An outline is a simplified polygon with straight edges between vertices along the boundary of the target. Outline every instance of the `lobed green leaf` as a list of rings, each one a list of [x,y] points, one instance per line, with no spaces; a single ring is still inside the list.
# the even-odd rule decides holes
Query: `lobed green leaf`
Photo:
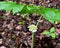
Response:
[[[6,12],[12,11],[13,13],[13,15],[19,12],[22,14],[30,14],[34,13],[37,14],[41,14],[44,18],[52,23],[56,22],[54,21],[60,22],[60,10],[53,8],[46,8],[42,6],[27,5],[19,4],[18,4],[11,2],[0,2],[0,10],[6,10]]]
[[[48,29],[47,31],[46,29],[43,33],[43,34],[48,35],[49,33]]]
[[[54,37],[55,39],[56,35],[55,33],[51,33],[50,35],[53,39]]]
[[[17,13],[18,12],[22,13],[23,14],[27,14],[27,13],[31,14],[32,13],[36,13],[36,14],[40,13],[37,7],[32,5],[28,5],[18,4],[11,2],[0,2],[0,10],[6,10],[6,12],[12,11],[13,13],[13,15]]]
[[[41,7],[41,15],[46,19],[52,23],[56,22],[54,21],[60,22],[60,10],[53,8],[49,8]]]
[[[55,29],[53,26],[50,30],[50,33],[54,33]]]

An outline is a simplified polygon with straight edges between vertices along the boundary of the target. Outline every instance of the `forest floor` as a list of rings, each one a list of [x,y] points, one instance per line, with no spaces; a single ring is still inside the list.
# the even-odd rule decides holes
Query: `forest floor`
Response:
[[[29,15],[29,18],[27,16],[24,18],[23,19],[19,13],[18,13],[14,15],[12,15],[11,11],[10,13],[6,13],[4,10],[0,10],[0,48],[30,48],[31,46],[31,42],[32,38],[31,37],[32,33],[30,32],[29,31],[27,27],[28,27],[29,23],[29,19],[30,17],[30,24],[36,24],[37,20],[38,20],[40,15],[36,15],[32,14]],[[53,24],[43,18],[42,18],[39,23],[38,26],[38,30],[39,31],[35,32],[34,36],[35,34],[34,39],[34,48],[60,48],[60,23],[57,23]],[[40,5],[52,8],[53,7],[58,8],[56,9],[60,9],[60,0],[42,0],[44,1],[41,0],[33,3],[35,4],[33,5]],[[57,38],[52,38],[48,36],[42,35],[41,33],[46,30],[48,30],[52,27],[55,27],[55,32],[57,36],[55,37]],[[24,22],[23,25],[18,24],[18,22]],[[27,2],[23,2],[27,4],[29,3]]]

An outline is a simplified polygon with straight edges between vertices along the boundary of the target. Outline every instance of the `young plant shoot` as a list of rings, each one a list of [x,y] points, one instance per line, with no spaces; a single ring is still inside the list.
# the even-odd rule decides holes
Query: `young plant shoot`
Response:
[[[46,30],[42,33],[45,35],[48,35],[52,37],[53,38],[57,37],[56,36],[55,32],[54,34],[55,28],[53,27],[49,30],[50,31]]]
[[[34,34],[37,30],[38,29],[36,25],[33,24],[28,26],[30,32],[32,32],[32,41],[31,48],[35,47],[34,46]]]
[[[32,43],[31,48],[35,47],[34,46],[34,33],[37,31],[38,27],[37,27],[39,23],[40,19],[41,21],[42,16],[40,16],[39,20],[36,25],[32,24],[28,26],[30,32],[31,30],[32,34]]]

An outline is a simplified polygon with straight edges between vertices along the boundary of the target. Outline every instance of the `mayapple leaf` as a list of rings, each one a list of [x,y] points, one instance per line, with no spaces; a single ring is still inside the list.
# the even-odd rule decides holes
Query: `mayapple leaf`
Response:
[[[12,10],[13,14],[18,13],[16,12],[21,12],[22,8],[23,10],[24,5],[20,4],[18,4],[11,2],[0,2],[0,10],[6,10],[6,12],[8,12]]]
[[[5,8],[9,6],[10,5],[6,3],[8,2],[0,2],[0,10],[7,9]]]
[[[43,34],[48,35],[49,33],[48,29],[47,31],[46,29],[43,33]]]
[[[22,8],[23,10],[24,5],[20,4],[15,4],[12,11],[13,13],[13,15],[17,13],[17,12],[21,12]]]
[[[41,12],[41,14],[44,18],[52,23],[56,22],[54,21],[60,22],[60,10],[53,8],[48,8],[42,7],[31,5],[26,5],[18,4],[11,2],[0,2],[0,10],[6,10],[6,12],[12,11],[13,13],[13,15],[19,12],[23,14],[28,14],[26,13],[30,14],[33,13],[40,14]]]
[[[53,33],[55,29],[53,26],[50,30],[50,33]]]
[[[54,37],[55,39],[56,35],[55,33],[51,33],[50,35],[53,39]]]
[[[23,9],[24,5],[20,4],[18,4],[12,3],[14,4],[10,4],[10,6],[6,7],[5,11],[6,9],[6,12],[8,12],[12,10],[13,14],[13,15],[17,13],[18,12],[19,12]]]
[[[6,10],[6,12],[12,11],[13,13],[13,15],[19,12],[23,14],[28,14],[26,13],[31,14],[33,13],[40,14],[40,11],[37,6],[31,5],[19,4],[17,4],[13,2],[0,2],[0,10]]]
[[[13,2],[0,2],[0,10],[6,10],[6,12],[12,11],[13,15],[19,12],[22,14],[32,14],[33,13],[40,14],[40,11],[37,6],[31,5],[21,4],[17,4]]]
[[[40,12],[41,10],[41,15],[46,19],[52,23],[56,22],[54,21],[60,22],[60,10],[54,8],[50,8],[40,7],[41,8]]]
[[[26,14],[30,12],[28,10],[26,6],[26,4],[21,11],[20,13],[22,14]]]
[[[10,5],[5,8],[6,12],[8,12],[12,10],[14,5],[12,2]]]
[[[0,10],[6,10],[6,12],[7,12],[11,11],[14,4],[13,2],[0,2]]]
[[[39,14],[40,12],[38,8],[36,7],[38,6],[29,5],[28,7],[27,5],[27,10],[28,8],[29,12],[33,13],[34,11],[35,14]]]

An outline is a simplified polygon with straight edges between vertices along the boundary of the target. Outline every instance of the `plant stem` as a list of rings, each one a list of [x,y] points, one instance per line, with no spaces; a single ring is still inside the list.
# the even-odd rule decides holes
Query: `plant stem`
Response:
[[[32,41],[31,48],[35,47],[34,46],[34,32],[32,32]]]
[[[31,48],[35,47],[34,46],[34,32],[32,32],[32,41]],[[41,21],[42,16],[41,15],[36,25],[37,26],[38,26],[40,19]]]
[[[31,24],[30,21],[30,17],[28,15],[29,23],[30,24]]]
[[[42,17],[41,15],[36,25],[37,27]]]

